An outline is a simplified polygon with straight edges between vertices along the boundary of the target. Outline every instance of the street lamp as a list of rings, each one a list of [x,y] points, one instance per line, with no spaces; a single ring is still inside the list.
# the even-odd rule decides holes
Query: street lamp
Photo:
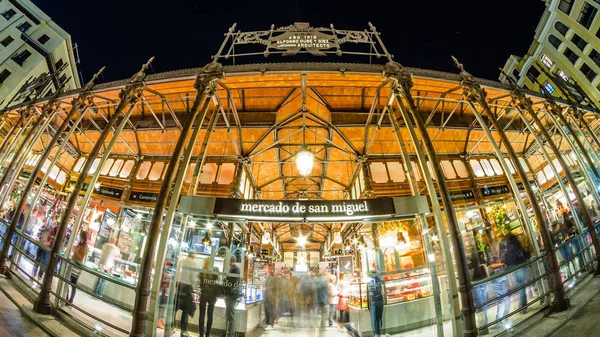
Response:
[[[296,163],[299,174],[303,176],[307,176],[311,173],[313,166],[314,158],[314,154],[307,149],[308,148],[303,147],[296,155]]]

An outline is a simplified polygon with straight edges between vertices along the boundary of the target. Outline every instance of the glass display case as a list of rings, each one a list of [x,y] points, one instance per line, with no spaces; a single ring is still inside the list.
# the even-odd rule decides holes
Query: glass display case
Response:
[[[385,296],[386,304],[391,304],[410,301],[412,300],[429,297],[432,293],[431,278],[430,274],[418,270],[417,272],[409,273],[395,277],[389,280],[384,281]]]
[[[349,287],[350,295],[349,301],[349,305],[358,308],[368,308],[368,303],[367,282],[358,282],[354,283],[351,283]]]
[[[431,274],[425,269],[406,273],[384,276],[385,305],[411,301],[432,296]],[[349,305],[358,308],[368,308],[368,290],[367,292],[368,280],[363,282],[358,282],[350,284],[350,301]]]
[[[263,290],[261,287],[251,284],[247,284],[245,287],[245,294],[246,304],[254,303],[263,300]]]

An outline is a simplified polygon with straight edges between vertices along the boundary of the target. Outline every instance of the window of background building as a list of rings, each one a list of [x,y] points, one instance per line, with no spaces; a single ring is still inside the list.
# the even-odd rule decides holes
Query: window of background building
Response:
[[[520,73],[518,69],[513,69],[513,70],[512,74],[516,81],[518,81],[520,76]]]
[[[565,81],[569,81],[570,77],[565,73],[561,70],[558,70],[557,72],[558,76],[564,80]]]
[[[596,33],[596,37],[600,38],[600,28],[599,28]]]
[[[471,159],[470,161],[469,159],[469,164],[470,164],[474,174],[477,177],[482,177],[486,174],[485,173],[479,161]]]
[[[31,56],[31,52],[29,50],[25,49],[18,54],[12,57],[12,60],[15,62],[20,66],[22,66],[25,61]]]
[[[38,37],[38,42],[42,44],[45,44],[48,40],[49,42],[50,37],[48,35],[44,34],[39,38]]]
[[[532,83],[536,83],[537,79],[541,74],[539,70],[534,66],[533,65],[528,69],[527,73],[527,77]]]
[[[369,164],[371,175],[373,182],[378,183],[387,183],[389,180],[385,163],[381,162],[373,162]]]
[[[569,48],[567,47],[564,52],[563,54],[567,57],[572,64],[575,64],[579,57],[578,55]]]
[[[390,178],[391,181],[396,182],[402,182],[406,181],[406,178],[405,171],[402,164],[398,162],[388,162],[386,163]],[[416,166],[412,166],[413,169],[417,170]]]
[[[569,29],[566,25],[559,21],[557,21],[554,26],[556,30],[564,36],[566,35]]]
[[[459,160],[454,160],[453,163],[454,167],[459,178],[468,178],[469,176],[469,174],[466,166],[464,162]]]
[[[592,82],[597,75],[597,73],[590,68],[586,63],[583,63],[581,67],[580,66],[580,70],[585,76],[588,80],[590,82]]]
[[[578,48],[579,49],[582,51],[584,50],[588,43],[582,38],[577,34],[574,34],[571,40]]]
[[[592,50],[589,55],[589,56],[596,65],[600,67],[600,53],[599,53],[594,49],[592,49]]]
[[[29,22],[25,22],[16,27],[18,30],[22,32],[25,32],[31,28],[32,26]]]
[[[574,0],[560,0],[559,4],[558,5],[558,9],[569,15],[573,5]]]
[[[11,74],[11,72],[6,69],[2,69],[4,70],[0,71],[0,85],[2,85],[7,79]]]
[[[60,69],[63,64],[64,63],[62,58],[60,59],[55,63],[55,67],[57,70]]]
[[[561,44],[561,40],[554,35],[552,34],[551,33],[548,37],[548,39],[549,43],[557,49],[559,49],[559,48]]]
[[[597,8],[590,4],[586,2],[585,2],[577,19],[578,22],[583,26],[588,29],[589,29],[592,23],[593,22],[597,12]]]
[[[543,83],[543,87],[546,92],[551,95],[555,92],[555,89],[553,85],[547,80]]]
[[[10,36],[7,36],[7,37],[3,39],[0,43],[5,47],[6,47],[15,40]]]
[[[487,176],[494,176],[495,174],[495,173],[492,166],[489,161],[490,160],[485,159],[481,159],[480,162]]]
[[[445,177],[449,179],[456,179],[457,175],[452,164],[452,162],[445,160],[441,161],[440,161]]]
[[[6,20],[10,20],[16,13],[13,9],[10,9],[2,13],[2,15]]]
[[[540,58],[541,62],[549,69],[554,65],[554,63],[547,55],[543,54],[542,54]]]

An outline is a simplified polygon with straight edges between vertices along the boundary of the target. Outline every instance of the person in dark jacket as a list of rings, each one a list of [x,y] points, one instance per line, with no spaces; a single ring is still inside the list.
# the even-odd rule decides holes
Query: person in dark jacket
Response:
[[[214,309],[217,298],[220,294],[217,273],[219,268],[213,267],[213,273],[207,272],[201,272],[199,275],[201,295],[200,293],[199,326],[199,337],[209,337],[212,326]],[[203,270],[208,272],[209,264],[209,257],[204,261]],[[206,330],[204,327],[205,317],[206,315]]]
[[[382,323],[384,304],[383,286],[383,282],[380,276],[376,274],[377,270],[375,269],[373,273],[371,273],[371,279],[368,284],[367,290],[368,298],[368,309],[371,315],[371,322],[373,334],[374,337],[380,337],[382,333]]]
[[[325,276],[325,274],[320,274],[316,279],[317,301],[317,305],[319,309],[320,315],[320,328],[324,329],[328,326],[329,312],[329,291],[328,280]]]
[[[226,311],[226,337],[233,337],[235,330],[235,309],[242,296],[242,279],[238,276],[232,276],[236,274],[238,275],[241,273],[240,268],[236,265],[237,259],[234,255],[230,260],[229,276],[225,279],[227,283],[224,287],[226,293],[225,297]]]
[[[475,245],[474,244],[471,254],[471,260],[469,264],[469,268],[471,273],[473,282],[486,278],[488,275],[485,264],[480,257]],[[478,306],[484,303],[488,300],[489,283],[485,282],[474,286],[472,290],[474,305]],[[477,324],[479,326],[488,325],[487,308],[487,304],[475,310],[478,313],[482,313],[483,318],[482,321]],[[486,327],[485,329],[479,331],[479,335],[484,335],[490,332]]]

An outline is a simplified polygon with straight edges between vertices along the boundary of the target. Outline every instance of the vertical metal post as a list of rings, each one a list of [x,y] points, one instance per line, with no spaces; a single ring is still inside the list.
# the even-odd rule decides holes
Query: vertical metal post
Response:
[[[464,336],[470,337],[477,336],[477,329],[475,319],[475,313],[470,275],[468,268],[464,246],[460,234],[458,223],[450,195],[445,176],[443,175],[441,166],[429,135],[427,131],[423,117],[418,110],[410,92],[413,85],[412,79],[412,75],[399,64],[395,62],[388,62],[385,67],[384,73],[392,82],[392,88],[400,109],[404,113],[409,112],[415,122],[433,170],[438,185],[439,191],[446,214],[454,249],[458,280],[459,285],[458,289],[464,320]],[[426,163],[420,158],[420,164],[425,172],[428,170]],[[407,101],[408,107],[403,104],[402,97]],[[414,139],[415,145],[418,140]]]
[[[86,179],[94,161],[100,150],[104,145],[105,140],[121,116],[121,114],[125,107],[138,101],[141,96],[141,91],[145,85],[143,81],[146,75],[145,72],[154,58],[151,58],[147,63],[143,65],[142,69],[131,78],[128,84],[120,93],[120,101],[111,118],[105,126],[83,167],[67,204],[65,211],[59,224],[54,244],[51,250],[49,261],[40,291],[34,305],[34,309],[37,313],[46,314],[50,314],[52,305],[50,298],[51,287],[58,258],[57,255],[59,253],[69,222]],[[93,188],[92,185],[87,188]],[[122,117],[126,119],[129,117]]]
[[[33,117],[32,109],[29,109],[20,113],[24,115],[23,119],[26,119],[25,123],[19,129],[17,133],[13,138],[8,144],[3,153],[0,153],[0,169],[4,163],[9,157],[13,153],[13,149],[22,142],[18,139],[20,139],[22,134],[29,130],[29,125],[34,123],[35,118],[31,118]]]
[[[596,183],[598,179],[597,177],[593,176],[587,168],[587,162],[581,151],[578,151],[576,146],[568,135],[566,131],[560,126],[560,122],[557,120],[556,115],[561,113],[560,109],[554,100],[548,97],[544,103],[547,112],[547,116],[551,119],[552,123],[556,126],[564,140],[568,143],[570,148],[577,158],[577,161],[581,169],[583,175],[587,181],[591,190],[593,196],[596,203],[600,205],[600,195]]]
[[[541,122],[537,115],[533,110],[531,101],[525,97],[522,93],[515,91],[513,92],[514,98],[517,103],[519,108],[523,108],[527,110],[540,131],[545,138],[559,163],[563,168],[566,177],[576,198],[581,204],[580,210],[585,224],[591,236],[596,256],[596,260],[600,262],[600,242],[588,209],[585,206],[583,196],[581,192],[577,187],[576,183],[567,165],[558,148],[552,140],[545,127]],[[600,263],[598,263],[595,271],[595,275],[600,275]],[[561,176],[556,176],[559,181]]]
[[[552,240],[545,224],[543,215],[537,201],[536,196],[529,182],[525,171],[510,141],[504,132],[502,127],[491,110],[486,100],[486,93],[476,81],[472,75],[464,70],[463,66],[453,57],[454,60],[461,72],[462,81],[461,84],[473,110],[474,115],[478,120],[482,128],[489,133],[487,126],[481,115],[477,111],[473,103],[474,101],[483,108],[483,111],[489,119],[505,147],[516,171],[522,181],[527,197],[529,198],[532,209],[540,230],[544,244],[550,256],[549,263],[550,275],[553,279],[554,291],[553,311],[557,312],[567,310],[570,306],[570,302],[566,295],[562,281],[559,274],[557,256],[552,244]],[[527,208],[523,209],[525,221],[528,222],[527,213]],[[507,166],[501,152],[499,154],[505,167]],[[495,143],[494,138],[489,134],[490,142]],[[514,193],[519,193],[517,188]],[[499,147],[496,151],[500,151]]]
[[[83,115],[86,107],[90,105],[86,102],[91,95],[90,91],[93,86],[95,81],[104,69],[103,67],[97,74],[95,74],[91,81],[86,84],[82,93],[72,101],[72,107],[63,122],[57,130],[55,135],[46,146],[46,148],[33,171],[32,170],[31,178],[22,193],[22,196],[16,209],[8,231],[7,237],[12,238],[20,217],[22,214],[23,208],[27,201],[29,195],[35,184],[35,179],[38,175],[57,142],[63,137],[63,133],[66,129],[77,112],[79,112]],[[6,262],[8,254],[8,245],[4,245],[0,254],[0,274],[8,275]],[[43,185],[39,185],[41,190]],[[74,130],[75,125],[71,126]]]
[[[29,131],[23,140],[20,144],[5,171],[0,181],[0,205],[2,205],[6,199],[6,195],[10,193],[10,191],[4,187],[8,180],[12,176],[12,172],[20,158],[20,154],[22,153],[26,146],[37,141],[36,135],[42,125],[47,121],[49,116],[42,113],[38,118],[34,125]]]
[[[422,227],[423,239],[426,249],[429,267],[431,271],[432,285],[434,297],[434,309],[436,313],[436,329],[438,337],[444,336],[443,321],[443,313],[441,299],[441,289],[436,265],[434,261],[430,261],[429,254],[435,254],[431,240],[432,237],[426,216],[422,214],[418,216]],[[402,158],[406,176],[413,196],[419,196],[420,194],[415,176],[413,167],[406,149],[396,117],[392,115],[394,110],[390,106],[389,113],[389,117],[402,153]],[[454,270],[449,250],[442,249],[442,258],[446,263],[447,267],[448,287],[448,300],[453,330],[453,336],[457,336],[456,319],[454,313],[458,311],[458,303],[454,303],[454,294],[456,294],[456,285],[454,279]],[[426,169],[423,174],[427,185],[431,203],[434,209],[434,218],[438,226],[444,226],[442,217],[432,180],[429,172]],[[419,158],[422,158],[421,162],[427,162],[422,152],[421,146],[415,143]],[[447,241],[447,236],[444,229],[440,242],[442,247],[448,246]],[[406,126],[411,128],[411,133],[415,133],[409,120]]]
[[[580,150],[581,154],[585,160],[588,164],[593,173],[594,173],[595,179],[600,179],[600,174],[597,169],[592,160],[589,153],[586,151],[585,147],[579,138],[575,135],[574,131],[556,104],[554,108],[548,111],[558,118],[560,122],[557,126],[559,128],[565,127],[577,146]]]
[[[586,135],[580,127],[572,114],[567,114],[566,121],[572,122],[571,126],[574,132],[573,137],[582,138],[585,146],[586,145],[589,147],[585,151],[593,157],[590,158],[594,161],[595,165],[599,165],[600,158],[596,152],[598,150],[594,146],[594,144],[590,141]],[[573,107],[568,110],[572,111]]]
[[[164,263],[168,242],[175,213],[179,200],[187,169],[193,153],[196,140],[208,112],[208,109],[202,109],[202,116],[196,118],[195,128],[184,154],[182,163],[178,173],[164,220],[164,223],[158,246],[155,264],[155,270],[160,267],[162,272],[164,272]],[[149,315],[148,322],[146,325],[146,335],[151,336],[156,336],[156,323],[159,318],[156,308],[161,279],[155,271],[155,276],[152,281],[152,292],[150,295],[150,303],[148,311]],[[206,148],[211,131],[214,127],[214,123],[217,119],[218,114],[215,108],[208,123],[202,148],[199,155],[198,162],[203,162],[206,152]],[[172,307],[170,302],[166,312],[165,322],[169,323],[172,315]],[[165,335],[169,335],[171,327],[168,323],[165,327]],[[187,221],[185,214],[180,225],[184,228]],[[171,285],[170,295],[174,293],[174,283],[172,280]],[[194,191],[194,185],[191,185],[188,192]],[[171,295],[170,301],[174,300]]]
[[[0,164],[2,163],[5,155],[6,146],[9,142],[10,138],[13,136],[17,129],[23,130],[23,127],[19,128],[19,126],[24,118],[24,115],[28,113],[24,111],[21,111],[20,116],[17,121],[13,126],[5,137],[0,145]]]
[[[175,179],[175,174],[179,171],[184,145],[189,135],[201,105],[203,103],[202,110],[204,114],[208,108],[208,105],[215,89],[214,81],[223,77],[223,73],[222,66],[217,63],[211,63],[203,68],[202,73],[197,76],[195,86],[198,93],[195,100],[189,116],[186,121],[181,131],[180,136],[174,150],[169,163],[169,169],[166,174],[158,196],[154,212],[149,227],[146,254],[142,262],[140,270],[140,275],[133,314],[132,328],[130,336],[144,336],[145,332],[146,311],[149,294],[150,279],[157,242],[160,235],[161,225],[163,221],[164,210]]]

